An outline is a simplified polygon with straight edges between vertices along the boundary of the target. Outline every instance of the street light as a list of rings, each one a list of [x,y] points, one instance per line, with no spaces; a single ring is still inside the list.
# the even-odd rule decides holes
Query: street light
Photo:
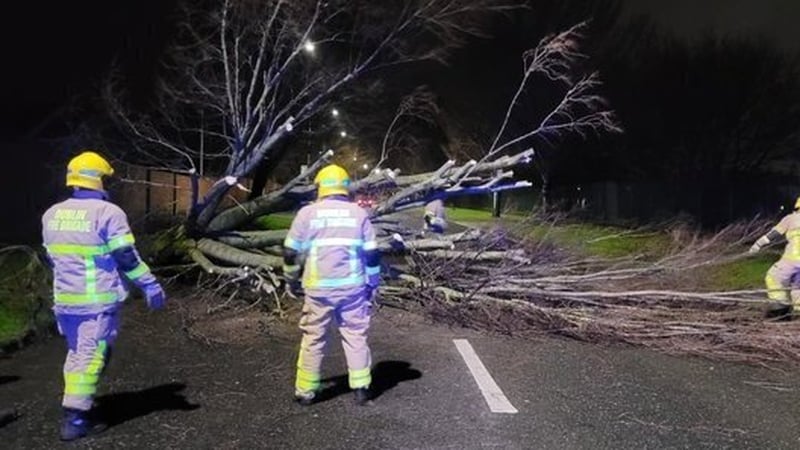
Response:
[[[315,52],[316,46],[312,41],[307,40],[303,45],[303,48],[307,53],[312,54]]]
[[[331,113],[333,117],[337,117],[339,116],[339,112],[338,109],[334,108],[333,108],[331,112]]]
[[[339,135],[343,138],[346,138],[347,136],[347,132],[345,131],[340,131]]]

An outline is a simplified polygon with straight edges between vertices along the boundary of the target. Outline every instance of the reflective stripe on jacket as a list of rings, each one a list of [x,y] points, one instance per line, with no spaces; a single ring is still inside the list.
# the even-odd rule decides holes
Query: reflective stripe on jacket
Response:
[[[786,237],[787,241],[782,259],[793,261],[800,261],[800,212],[795,212],[784,217],[773,229]]]
[[[127,297],[127,291],[120,277],[117,264],[112,254],[116,250],[133,246],[134,240],[125,214],[118,206],[99,198],[72,198],[53,206],[45,212],[42,218],[44,245],[53,264],[54,282],[53,290],[56,309],[74,312],[100,312],[113,309]],[[149,270],[143,262],[125,274],[131,279],[149,275]]]
[[[304,255],[303,286],[308,294],[324,296],[335,290],[337,294],[347,295],[360,293],[369,282],[368,277],[378,278],[379,267],[366,267],[364,253],[377,249],[374,230],[365,211],[357,205],[348,201],[343,197],[327,197],[301,209],[296,216],[286,239],[284,245]]]

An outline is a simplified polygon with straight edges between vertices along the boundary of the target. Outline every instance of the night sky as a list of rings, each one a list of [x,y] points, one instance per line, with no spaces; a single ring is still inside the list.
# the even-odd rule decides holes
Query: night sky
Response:
[[[172,2],[161,0],[121,0],[113,2],[94,0],[72,2],[35,1],[17,2],[3,16],[0,31],[0,48],[5,62],[2,69],[0,138],[7,140],[23,134],[61,106],[69,99],[97,88],[98,80],[116,57],[127,69],[139,74],[139,80],[145,85],[169,27],[168,11]],[[794,52],[800,49],[800,2],[791,0],[623,0],[627,15],[647,15],[679,36],[694,39],[708,34],[746,36],[764,36],[781,49]]]
[[[68,100],[95,91],[101,78],[116,58],[127,69],[139,74],[143,80],[153,69],[158,50],[163,43],[162,34],[168,28],[170,0],[122,0],[118,1],[86,0],[74,2],[32,0],[24,2],[13,2],[13,6],[5,10],[0,21],[0,48],[3,59],[0,116],[0,136],[5,140],[18,137],[66,104]]]
[[[134,88],[146,96],[162,49],[171,31],[172,0],[84,0],[75,2],[30,0],[7,6],[0,20],[0,52],[4,60],[0,93],[0,149],[16,162],[32,158],[37,170],[44,165],[59,166],[66,150],[32,144],[26,136],[44,122],[49,124],[48,133],[58,133],[60,119],[73,113],[65,108],[72,100],[96,95],[102,77],[115,61],[127,73],[133,76]],[[800,0],[622,0],[625,18],[643,15],[652,19],[666,31],[685,40],[696,40],[710,35],[755,38],[765,37],[771,45],[788,53],[800,55]],[[496,86],[497,92],[487,91],[485,95],[505,100],[519,78],[519,52],[535,44],[528,30],[502,30],[497,40],[473,41],[474,48],[464,49],[462,55],[479,55],[459,58],[437,78],[446,80],[448,72],[481,81],[501,81],[482,86]],[[3,179],[26,192],[25,204],[36,210],[51,199],[37,199],[34,193],[42,184],[24,185],[33,178],[12,169],[18,165],[4,165]],[[48,177],[50,172],[41,171],[38,177]],[[536,0],[531,14],[536,14]],[[494,58],[489,64],[484,58]]]
[[[800,2],[793,0],[625,0],[627,14],[646,14],[678,35],[689,38],[697,38],[707,34],[764,36],[781,48],[792,52],[800,50]]]

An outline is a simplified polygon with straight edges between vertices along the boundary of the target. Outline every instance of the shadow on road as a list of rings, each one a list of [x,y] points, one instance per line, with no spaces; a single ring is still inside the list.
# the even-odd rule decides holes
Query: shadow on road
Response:
[[[96,414],[105,421],[109,427],[115,426],[136,418],[146,416],[154,412],[169,410],[191,411],[200,408],[200,405],[190,403],[180,391],[185,389],[187,385],[180,383],[170,383],[138,391],[109,394],[97,398]]]
[[[4,408],[0,405],[0,429],[7,425],[11,423],[16,421],[19,417],[18,411],[14,408]],[[0,377],[0,385],[14,382],[19,380],[21,378],[18,376],[10,376],[4,375]]]
[[[0,376],[0,385],[17,381],[21,378],[18,376]]]
[[[12,422],[16,422],[17,419],[19,419],[19,414],[15,408],[2,408],[0,405],[0,429]],[[12,383],[20,379],[20,377],[13,375],[0,375],[0,384]]]
[[[7,425],[11,423],[16,421],[20,416],[17,410],[12,408],[7,408],[9,409],[4,409],[0,410],[0,429]]]
[[[412,368],[410,363],[403,361],[381,361],[374,366],[372,370],[372,382],[370,389],[373,399],[377,398],[387,391],[395,387],[401,382],[418,379],[422,377],[422,372]],[[330,385],[321,391],[319,401],[327,401],[349,392],[348,379],[346,374],[321,380],[322,384]]]

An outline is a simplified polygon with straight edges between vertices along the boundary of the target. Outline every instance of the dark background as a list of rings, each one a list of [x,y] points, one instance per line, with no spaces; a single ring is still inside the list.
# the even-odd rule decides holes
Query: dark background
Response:
[[[586,51],[591,55],[590,66],[599,70],[606,84],[604,93],[619,114],[625,135],[564,141],[556,148],[543,148],[555,202],[570,206],[578,197],[588,195],[594,218],[605,220],[630,219],[644,220],[683,212],[712,227],[741,216],[778,213],[798,192],[796,130],[800,114],[800,77],[794,77],[800,43],[800,3],[789,0],[689,0],[563,1],[531,1],[532,9],[499,20],[491,27],[492,39],[475,39],[454,55],[448,66],[426,66],[389,81],[405,87],[426,83],[437,95],[452,128],[494,130],[521,75],[520,52],[532,47],[544,35],[594,16],[586,35]],[[0,39],[3,61],[0,110],[0,149],[5,158],[0,170],[6,207],[0,228],[0,242],[37,241],[39,232],[38,215],[63,192],[64,165],[79,144],[69,139],[73,125],[89,111],[103,78],[115,63],[127,76],[134,96],[150,96],[159,58],[170,37],[174,21],[172,1],[85,1],[77,2],[31,1],[4,7]],[[533,90],[523,118],[541,113],[547,91]],[[534,204],[536,192],[518,195],[520,204]],[[617,192],[613,214],[608,211],[611,191]],[[538,173],[530,172],[531,181],[538,182]]]

